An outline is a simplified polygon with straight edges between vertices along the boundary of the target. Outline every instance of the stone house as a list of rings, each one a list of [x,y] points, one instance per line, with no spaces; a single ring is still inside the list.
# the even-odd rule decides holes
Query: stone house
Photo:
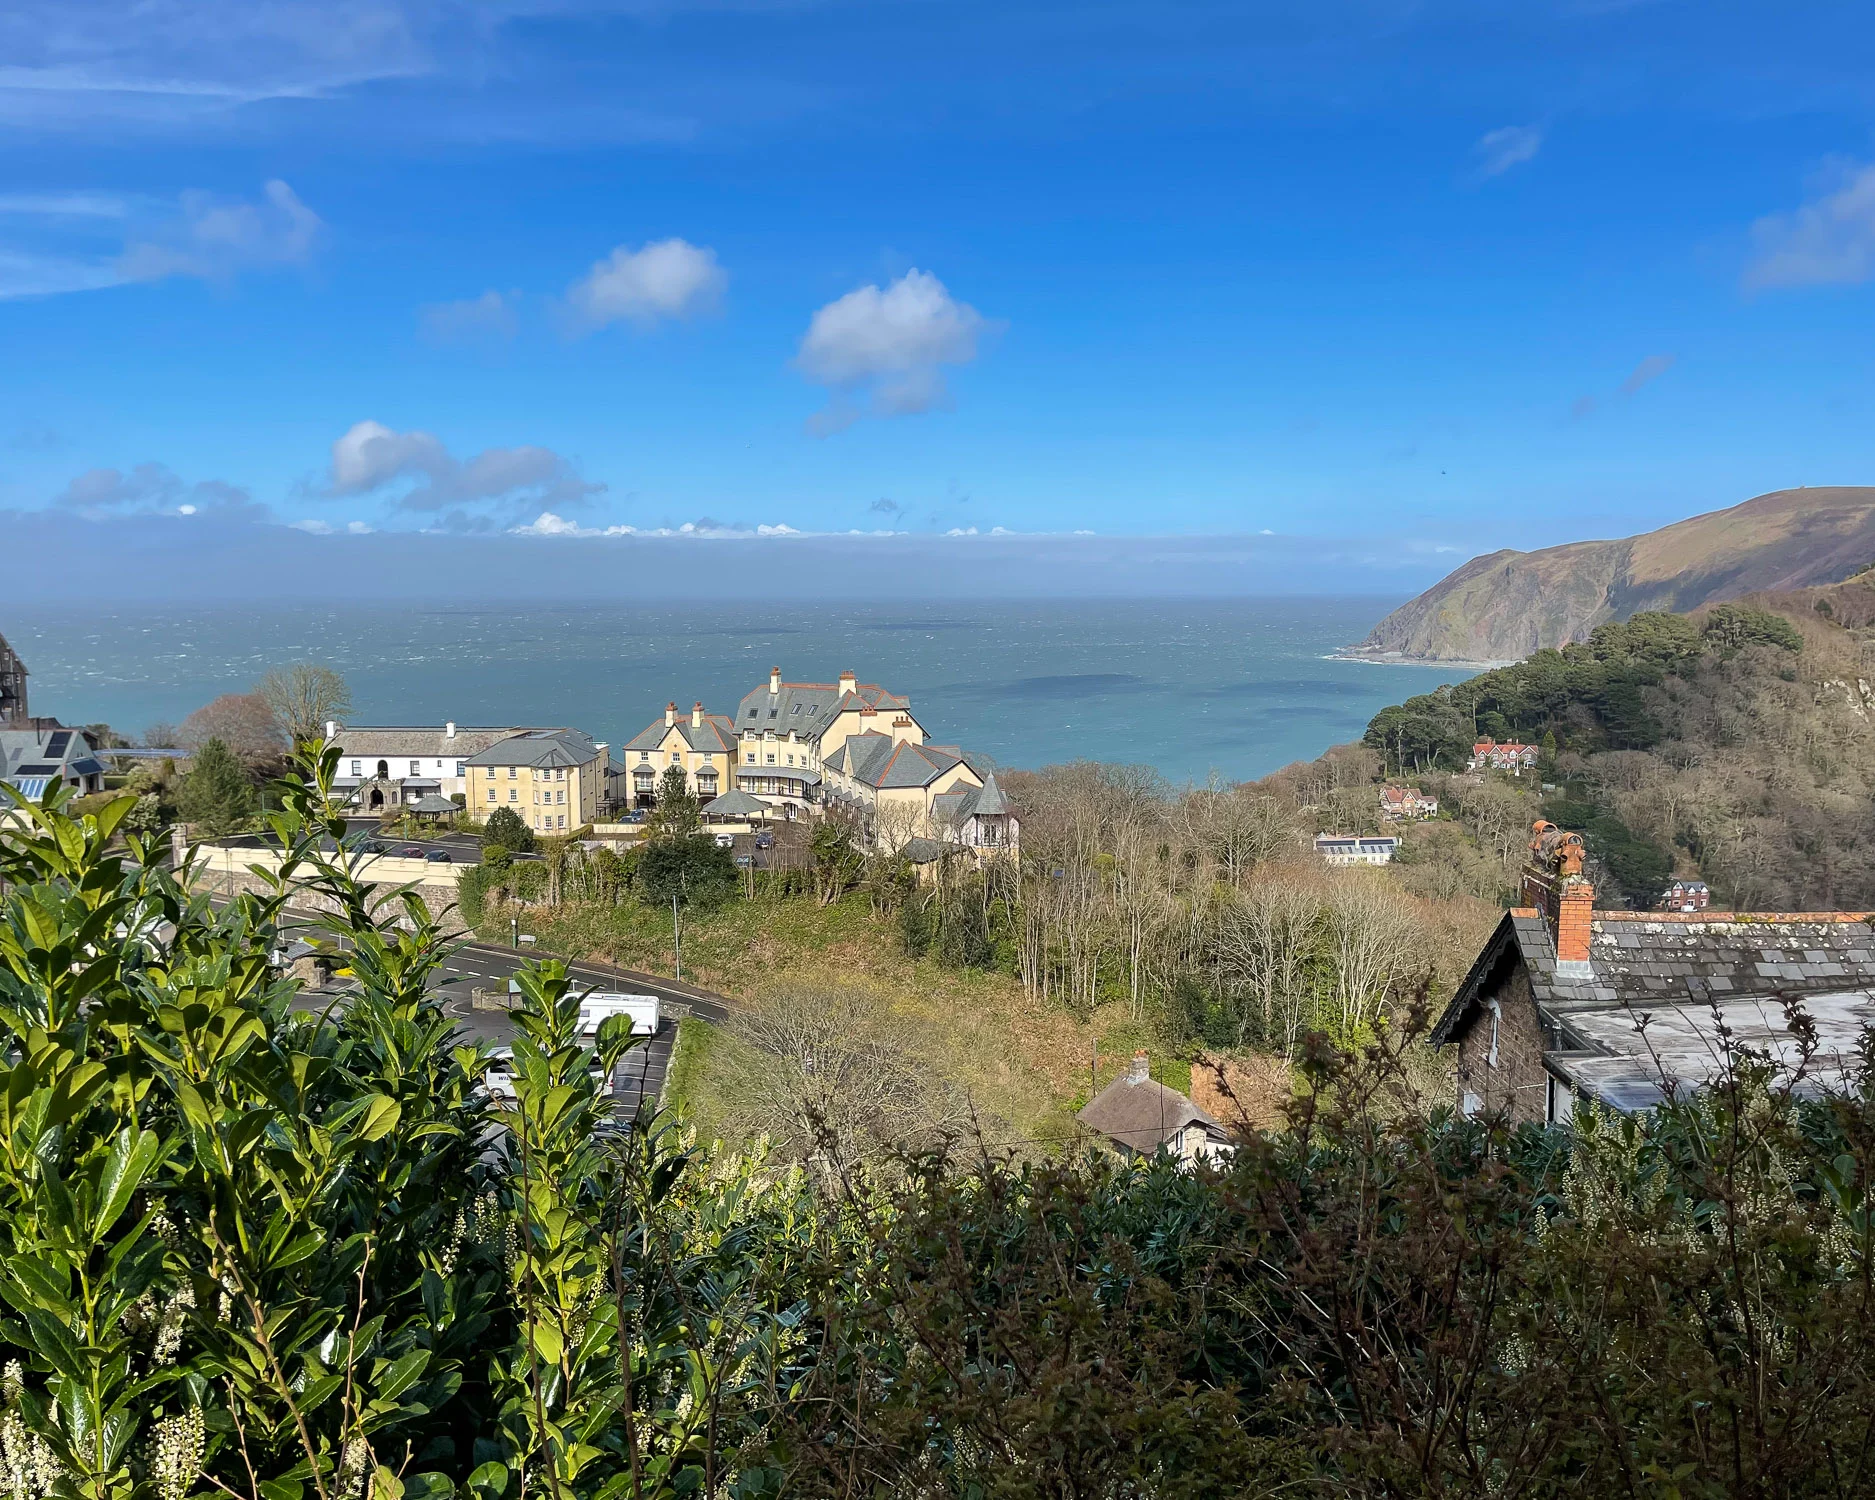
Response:
[[[1595,909],[1593,888],[1583,873],[1583,839],[1540,821],[1535,824],[1522,886],[1526,904],[1506,913],[1430,1034],[1433,1043],[1454,1048],[1460,1112],[1501,1114],[1518,1123],[1566,1120],[1582,1098],[1628,1113],[1711,1083],[1740,1046],[1769,1060],[1780,1077],[1804,1093],[1843,1088],[1854,1073],[1862,1029],[1875,1021],[1875,932],[1866,913],[1639,912]]]
[[[1437,814],[1439,804],[1437,799],[1426,795],[1420,788],[1388,785],[1381,789],[1379,800],[1381,818],[1385,820],[1396,821],[1431,818]]]
[[[1524,769],[1535,769],[1539,759],[1539,751],[1537,747],[1517,742],[1497,742],[1487,736],[1474,744],[1467,765],[1469,771],[1477,771],[1488,768],[1508,771],[1519,776]]]

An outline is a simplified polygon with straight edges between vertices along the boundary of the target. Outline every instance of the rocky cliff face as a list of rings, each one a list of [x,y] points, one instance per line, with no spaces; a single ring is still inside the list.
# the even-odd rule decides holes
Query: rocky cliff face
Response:
[[[1507,550],[1476,557],[1380,622],[1352,654],[1428,661],[1505,662],[1585,638],[1597,624],[1648,609],[1684,611],[1751,593],[1837,582],[1875,562],[1875,486],[1783,490],[1632,538],[1574,543],[1527,553]]]

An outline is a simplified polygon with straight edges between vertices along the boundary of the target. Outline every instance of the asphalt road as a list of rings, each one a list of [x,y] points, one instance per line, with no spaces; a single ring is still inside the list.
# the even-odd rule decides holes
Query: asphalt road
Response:
[[[718,1024],[729,1017],[729,1002],[722,995],[666,978],[601,964],[575,961],[567,965],[569,978],[580,988],[656,995],[660,1001],[660,1026],[656,1035],[629,1050],[614,1079],[615,1112],[626,1119],[635,1115],[642,1100],[661,1098],[680,1018],[690,1015]],[[459,944],[437,971],[433,987],[444,995],[444,1010],[456,1020],[466,1037],[493,1045],[511,1045],[514,1030],[503,1011],[474,1007],[474,990],[505,996],[510,978],[529,960],[556,955],[475,943]],[[326,992],[306,993],[307,1004],[317,1007]],[[281,924],[284,933],[309,925],[289,920]]]

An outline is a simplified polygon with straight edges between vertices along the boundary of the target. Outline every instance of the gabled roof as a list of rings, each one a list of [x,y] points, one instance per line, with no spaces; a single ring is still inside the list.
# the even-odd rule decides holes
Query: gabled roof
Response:
[[[1226,1134],[1220,1123],[1184,1095],[1150,1079],[1134,1082],[1129,1073],[1123,1073],[1079,1112],[1077,1118],[1088,1127],[1133,1150],[1148,1155],[1173,1141],[1184,1127],[1197,1123],[1221,1138]]]
[[[958,789],[933,797],[933,807],[938,815],[953,822],[960,823],[974,816],[996,816],[1014,814],[1015,808],[1001,789],[991,771],[981,785]]]
[[[679,714],[673,723],[667,725],[661,717],[626,743],[623,748],[627,751],[657,750],[663,746],[668,735],[677,732],[692,752],[714,754],[735,753],[735,734],[733,721],[726,715],[705,713],[701,725],[692,724],[690,714]]]
[[[582,766],[599,757],[600,751],[591,738],[576,730],[532,730],[503,740],[467,758],[473,766],[527,766],[539,768],[571,767]]]
[[[82,730],[60,727],[40,729],[0,729],[0,780],[21,776],[52,776],[79,777],[103,774],[105,768],[95,757],[91,743]]]
[[[873,731],[845,739],[829,758],[826,765],[878,790],[925,787],[960,764],[968,765],[963,756],[946,747],[914,745]]]
[[[769,806],[756,797],[739,789],[734,789],[723,793],[701,807],[701,814],[706,817],[747,817],[764,815],[770,811]]]
[[[1509,965],[1521,965],[1537,1002],[1568,1039],[1575,1015],[1598,1011],[1634,1012],[1688,1002],[1701,1007],[1755,997],[1820,995],[1875,987],[1875,930],[1867,913],[1597,912],[1592,914],[1588,973],[1581,978],[1559,973],[1551,931],[1536,909],[1518,908],[1506,913],[1430,1035],[1434,1043],[1450,1042],[1483,997],[1501,985]]]
[[[736,732],[751,730],[784,734],[792,731],[805,739],[816,739],[842,713],[866,708],[895,717],[912,714],[909,699],[874,684],[856,684],[852,692],[844,692],[837,683],[784,683],[772,694],[766,682],[742,697],[732,721]]]

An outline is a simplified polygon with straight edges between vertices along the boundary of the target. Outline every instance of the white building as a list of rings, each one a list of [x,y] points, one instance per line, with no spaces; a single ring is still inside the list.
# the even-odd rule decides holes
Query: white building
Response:
[[[467,795],[467,761],[471,756],[495,744],[528,732],[525,727],[471,727],[449,722],[439,727],[387,726],[348,726],[329,721],[326,726],[326,743],[339,745],[341,753],[334,789],[355,798],[360,809],[369,813],[390,805],[410,804],[429,794],[450,798]]]
[[[1390,862],[1401,841],[1398,837],[1387,835],[1379,836],[1320,834],[1314,841],[1315,852],[1331,865],[1384,865]]]

